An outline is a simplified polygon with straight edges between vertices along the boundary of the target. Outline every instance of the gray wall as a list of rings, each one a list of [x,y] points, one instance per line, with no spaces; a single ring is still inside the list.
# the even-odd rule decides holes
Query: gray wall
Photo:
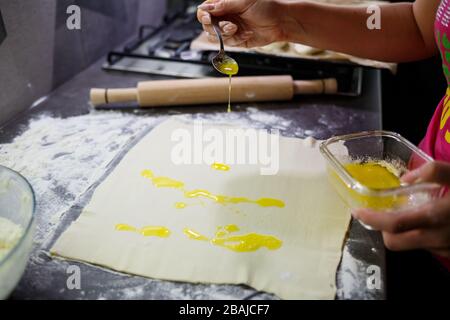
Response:
[[[158,25],[161,21],[165,10],[165,0],[0,0],[0,8],[8,36],[0,46],[0,125],[18,113],[26,109],[39,98],[46,95],[56,87],[69,79],[113,48],[137,32],[137,25],[142,24]],[[67,30],[66,25],[66,8],[73,3],[81,7],[81,30]]]

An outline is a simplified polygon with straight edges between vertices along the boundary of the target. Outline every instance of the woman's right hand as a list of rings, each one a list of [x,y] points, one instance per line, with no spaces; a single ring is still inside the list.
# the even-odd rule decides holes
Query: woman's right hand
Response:
[[[210,41],[216,42],[217,39],[211,24],[211,16],[217,17],[220,22],[219,25],[221,29],[225,44],[232,46],[255,47],[264,46],[276,41],[282,41],[286,40],[281,27],[280,18],[284,16],[281,10],[282,4],[276,0],[208,0],[198,7],[197,18],[202,24],[204,29],[209,35]]]

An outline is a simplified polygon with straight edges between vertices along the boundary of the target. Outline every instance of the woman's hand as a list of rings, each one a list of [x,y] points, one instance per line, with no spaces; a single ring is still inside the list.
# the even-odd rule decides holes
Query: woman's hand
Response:
[[[446,258],[450,258],[450,193],[444,197],[433,201],[421,207],[405,211],[390,213],[382,213],[364,209],[360,209],[353,212],[353,216],[376,230],[382,231],[384,242],[387,248],[394,251],[398,251],[416,249],[425,249],[433,253]],[[412,171],[402,177],[402,181],[410,183],[417,182],[434,182],[446,186],[450,186],[450,164],[439,162],[432,162],[414,171]]]
[[[225,44],[232,46],[257,47],[266,45],[276,41],[284,41],[284,37],[282,29],[280,25],[280,18],[284,16],[281,10],[281,6],[279,2],[275,0],[208,0],[198,7],[197,18],[202,24],[204,29],[209,35],[210,41],[218,41],[211,24],[211,15],[217,17],[220,21],[219,25],[222,31]]]

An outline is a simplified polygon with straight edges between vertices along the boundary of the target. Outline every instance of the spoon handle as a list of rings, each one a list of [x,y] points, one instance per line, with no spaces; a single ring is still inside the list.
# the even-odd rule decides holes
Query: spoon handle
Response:
[[[224,44],[222,36],[219,25],[219,20],[215,17],[211,16],[211,20],[213,28],[219,40],[220,44],[220,51],[223,52],[224,50]]]

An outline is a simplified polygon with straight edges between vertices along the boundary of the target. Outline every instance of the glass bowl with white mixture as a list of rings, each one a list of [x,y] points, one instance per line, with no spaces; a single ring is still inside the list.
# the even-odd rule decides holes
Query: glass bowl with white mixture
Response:
[[[34,215],[35,209],[35,198],[33,190],[31,186],[25,178],[18,173],[10,169],[0,165],[0,299],[6,299],[10,294],[19,281],[25,269],[32,246],[34,233],[35,223]]]

